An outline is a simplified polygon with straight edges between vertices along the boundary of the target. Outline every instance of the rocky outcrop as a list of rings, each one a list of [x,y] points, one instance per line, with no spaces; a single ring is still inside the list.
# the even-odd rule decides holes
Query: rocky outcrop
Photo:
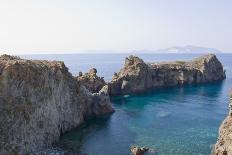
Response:
[[[132,146],[130,150],[131,150],[132,155],[142,155],[148,151],[150,149],[145,147]]]
[[[216,144],[214,150],[214,154],[217,155],[232,155],[232,92],[230,98],[230,103],[229,108],[230,108],[228,116],[226,118],[223,122],[221,126],[220,127],[219,132],[219,136]]]
[[[158,153],[152,149],[151,149],[147,147],[132,146],[131,147],[130,149],[131,155],[158,155]]]
[[[172,86],[188,84],[199,83],[206,83],[210,82],[219,81],[225,79],[225,72],[222,65],[215,55],[209,54],[198,58],[188,62],[180,61],[171,62],[155,63],[146,63],[141,59],[137,57],[133,56],[129,56],[129,57],[125,59],[125,63],[123,68],[118,72],[120,73],[115,73],[111,82],[109,82],[109,91],[110,95],[116,95],[127,94],[145,91],[145,90],[150,89]]]
[[[93,93],[99,92],[106,84],[106,82],[105,82],[103,77],[98,77],[97,74],[97,69],[93,68],[91,69],[90,69],[88,73],[83,74],[81,71],[79,74],[79,76],[77,76],[77,79],[80,84],[84,86],[90,91]]]
[[[69,73],[68,69],[63,62],[57,61],[26,60],[11,56],[5,55],[0,57],[0,123],[0,154],[18,154],[23,155],[31,153],[50,146],[59,139],[59,135],[82,124],[86,117],[100,115],[113,112],[110,102],[107,88],[109,87],[105,86],[98,92],[92,93],[82,85]]]

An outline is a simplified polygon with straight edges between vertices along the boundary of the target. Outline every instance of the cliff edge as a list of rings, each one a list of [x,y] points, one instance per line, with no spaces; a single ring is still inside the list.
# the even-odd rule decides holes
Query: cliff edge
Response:
[[[221,63],[214,54],[210,54],[200,57],[188,62],[184,61],[165,62],[159,63],[146,63],[138,57],[134,56],[130,56],[125,59],[125,63],[123,68],[117,73],[115,73],[111,82],[109,82],[109,91],[110,95],[118,95],[127,94],[145,91],[145,90],[150,89],[179,85],[198,83],[204,83],[218,81],[225,79],[225,72]]]
[[[18,154],[22,155],[29,154],[50,146],[59,139],[59,135],[78,126],[83,123],[86,117],[100,115],[113,112],[108,93],[108,87],[104,86],[99,92],[92,93],[82,85],[69,73],[68,69],[63,62],[57,61],[26,60],[21,58],[7,55],[2,55],[0,58],[0,123],[0,154]]]

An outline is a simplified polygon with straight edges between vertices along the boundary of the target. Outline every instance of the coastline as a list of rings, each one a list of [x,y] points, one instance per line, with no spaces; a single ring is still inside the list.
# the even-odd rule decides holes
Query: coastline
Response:
[[[91,104],[89,105],[97,105],[99,106],[94,108],[95,110],[91,109],[92,106],[88,107],[82,107],[84,111],[85,114],[84,115],[88,116],[97,114],[98,115],[100,110],[104,109],[104,106],[108,107],[109,103],[107,100],[107,104],[103,104],[103,106],[101,106],[101,102],[106,99],[104,99],[106,97],[107,98],[109,97],[107,94],[107,88],[103,88],[105,89],[99,94],[95,94],[99,89],[95,91],[90,93],[88,89],[84,88],[87,85],[82,83],[77,81],[77,85],[76,85],[74,81],[70,75],[70,73],[69,72],[66,76],[66,69],[64,69],[64,73],[65,78],[72,79],[72,83],[75,85],[70,85],[70,86],[74,88],[75,90],[77,86],[78,86],[81,88],[78,88],[81,93],[83,93],[82,99],[84,99],[85,101],[83,101]],[[61,72],[62,72],[63,68],[62,70],[64,64],[56,64],[56,62],[52,62],[51,65],[49,64],[50,62],[45,61],[45,64],[46,69],[51,69],[57,72],[58,71],[59,73],[59,66],[61,66]],[[33,65],[34,62],[32,61],[23,60],[19,58],[9,57],[8,58],[4,58],[3,62],[6,59],[8,60],[6,61],[11,61],[15,62],[13,64],[17,66],[17,65],[21,65],[20,63],[22,62],[27,64],[28,63]],[[92,103],[97,101],[96,100],[96,99],[91,100],[87,99],[92,95],[97,97],[100,95],[100,99],[102,99],[104,100],[100,101],[100,103]],[[224,74],[224,70],[220,70],[219,79],[224,79],[224,76],[220,76]],[[30,76],[29,79],[23,79],[26,78],[22,76],[21,78],[27,82],[29,82],[29,83],[28,87],[30,84],[30,80],[33,76],[34,78],[34,74],[31,78]],[[88,73],[91,75],[90,78],[90,79],[92,78],[92,74],[95,76],[93,76],[95,79],[96,71]],[[35,74],[35,78],[37,75],[39,77],[41,73],[39,71],[39,74]],[[104,112],[100,112],[101,113],[99,114],[104,113],[109,111],[105,110],[102,111]],[[16,72],[17,74],[18,67],[16,71],[15,69],[12,73]],[[37,63],[41,63],[41,61],[34,61]],[[58,78],[56,76],[55,74],[54,79]],[[70,83],[68,79],[67,81],[67,84]],[[44,64],[44,62],[42,62],[42,67]],[[49,80],[53,80],[53,76],[52,78]],[[28,69],[26,68],[28,67],[24,68],[22,69]],[[30,73],[30,68],[28,73]],[[23,76],[23,72],[19,74],[22,74]],[[15,75],[13,74],[12,76],[14,77]],[[106,96],[102,98],[102,95],[104,96]],[[108,110],[111,112],[112,112],[112,110]],[[87,79],[87,83],[88,85],[88,81]],[[19,92],[21,91],[19,88]],[[49,65],[46,64],[47,62]],[[30,67],[30,66],[31,65],[27,66]],[[95,83],[92,84],[95,85]],[[91,95],[91,94],[92,93],[94,94]],[[72,96],[75,97],[75,96],[76,95]],[[88,100],[85,100],[85,97],[86,99]],[[96,109],[98,111],[95,111]],[[61,134],[63,132],[62,130]],[[213,81],[208,81],[211,82]],[[2,87],[5,88],[7,87]],[[17,87],[16,90],[18,89]],[[79,100],[81,99],[76,99]],[[36,67],[38,67],[37,65]],[[66,81],[65,79],[64,81]],[[217,81],[216,79],[215,81]],[[4,84],[6,84],[5,82]],[[6,95],[8,95],[7,93]],[[93,98],[95,98],[94,96]],[[109,107],[108,109],[110,109]],[[79,117],[78,115],[77,117]],[[68,128],[67,130],[69,130]],[[58,135],[60,135],[59,133]],[[60,76],[59,74],[61,73],[58,74]],[[62,75],[63,73],[61,74]],[[79,85],[78,84],[81,84]],[[33,85],[32,86],[33,88]]]

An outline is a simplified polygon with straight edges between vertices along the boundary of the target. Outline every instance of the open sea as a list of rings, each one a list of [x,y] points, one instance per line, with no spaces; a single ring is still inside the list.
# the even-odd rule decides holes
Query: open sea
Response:
[[[217,139],[219,127],[228,112],[229,96],[229,91],[232,87],[232,54],[216,54],[226,70],[227,79],[222,82],[200,85],[192,85],[181,87],[175,87],[145,92],[140,94],[119,96],[110,98],[116,111],[114,114],[96,119],[89,120],[80,127],[62,135],[57,145],[68,151],[81,155],[128,155],[130,146],[134,145],[145,146],[149,147],[158,152],[159,155],[209,155]],[[131,54],[65,54],[63,55],[23,55],[22,58],[36,59],[57,60],[64,61],[70,72],[75,76],[81,71],[86,72],[92,67],[97,68],[99,76],[103,76],[106,81],[110,81],[114,72],[118,72],[124,63],[124,58]],[[148,62],[154,62],[174,60],[190,60],[201,55],[197,54],[133,54]]]

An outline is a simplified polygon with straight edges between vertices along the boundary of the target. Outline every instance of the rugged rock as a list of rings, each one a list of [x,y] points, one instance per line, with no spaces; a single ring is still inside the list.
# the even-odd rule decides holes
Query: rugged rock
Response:
[[[130,150],[131,150],[132,155],[142,155],[150,149],[145,147],[132,146]]]
[[[77,78],[78,82],[82,85],[86,87],[90,92],[95,93],[100,91],[106,84],[106,82],[105,82],[103,77],[98,77],[97,74],[97,70],[95,68],[91,68],[93,69],[90,69],[88,73],[82,74],[84,73],[80,72],[78,77]]]
[[[182,61],[169,62],[155,63],[146,63],[141,59],[137,57],[133,56],[129,56],[129,57],[125,59],[125,63],[123,68],[118,72],[120,73],[115,73],[111,82],[109,82],[109,91],[110,95],[117,95],[134,93],[156,88],[187,84],[200,83],[204,83],[218,81],[225,79],[225,72],[222,65],[219,61],[214,54],[209,54],[198,58],[188,62]]]
[[[214,154],[217,155],[232,155],[232,92],[230,98],[230,102],[229,109],[230,107],[229,113],[225,120],[223,122],[221,126],[220,125],[218,141],[217,142],[214,149]]]
[[[57,61],[52,61],[26,60],[11,56],[5,55],[0,57],[0,123],[0,154],[18,154],[23,155],[31,153],[50,146],[59,139],[59,135],[82,124],[86,117],[99,115],[113,112],[110,102],[108,93],[107,86],[103,87],[99,92],[92,93],[79,83],[77,81],[69,72],[63,62]]]

